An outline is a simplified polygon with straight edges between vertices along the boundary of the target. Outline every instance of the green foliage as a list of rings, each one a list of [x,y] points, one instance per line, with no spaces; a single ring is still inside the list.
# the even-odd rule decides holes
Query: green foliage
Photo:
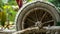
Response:
[[[4,2],[3,4],[1,0],[0,1],[0,8],[3,8]]]
[[[6,16],[10,16],[7,18],[11,21],[14,21],[15,16],[17,11],[15,11],[15,9],[11,6],[13,5],[5,5],[4,8],[4,12],[5,10],[6,14],[9,14]]]
[[[0,0],[0,9],[1,7],[3,11],[2,15],[3,15],[1,18],[1,14],[0,12],[1,21],[1,25],[4,26],[7,18],[11,21],[13,22],[15,18],[15,16],[17,12],[18,11],[14,11],[16,10],[11,6],[15,6],[17,5],[16,0],[9,0],[8,3],[3,3],[2,0]],[[7,13],[8,15],[10,17],[7,17]],[[15,8],[16,8],[17,7],[15,7]],[[5,12],[6,12],[6,13],[5,14]]]
[[[16,0],[10,0],[8,1],[9,5],[17,5]]]
[[[60,7],[60,0],[47,0],[50,2],[54,4],[55,6]]]
[[[6,21],[6,14],[3,10],[1,13],[0,11],[0,17],[1,21],[0,23],[3,27]]]
[[[33,1],[31,0],[27,0],[27,2]]]

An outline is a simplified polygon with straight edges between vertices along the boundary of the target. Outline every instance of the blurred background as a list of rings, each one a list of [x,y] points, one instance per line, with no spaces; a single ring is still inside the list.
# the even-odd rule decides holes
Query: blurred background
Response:
[[[1,28],[11,30],[15,30],[15,26],[16,26],[14,22],[15,18],[16,15],[19,9],[20,9],[16,1],[17,0],[0,0],[0,29],[3,29]],[[60,0],[41,0],[43,1],[47,1],[54,4],[57,8],[58,9],[60,10]],[[34,1],[35,0],[22,0],[23,4],[27,4],[26,3]]]

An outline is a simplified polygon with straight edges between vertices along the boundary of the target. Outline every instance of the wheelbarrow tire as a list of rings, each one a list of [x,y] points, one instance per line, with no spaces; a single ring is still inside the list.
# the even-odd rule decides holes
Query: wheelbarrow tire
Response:
[[[45,2],[36,1],[36,2],[27,3],[26,5],[25,5],[20,9],[19,10],[16,17],[15,21],[16,23],[16,27],[19,32],[20,29],[21,31],[23,26],[21,25],[25,25],[23,23],[23,19],[28,12],[29,14],[29,11],[34,9],[35,8],[42,8],[43,11],[44,9],[49,10],[46,12],[50,13],[53,18],[55,22],[55,26],[57,21],[58,23],[59,19],[59,16],[58,11],[55,6]]]

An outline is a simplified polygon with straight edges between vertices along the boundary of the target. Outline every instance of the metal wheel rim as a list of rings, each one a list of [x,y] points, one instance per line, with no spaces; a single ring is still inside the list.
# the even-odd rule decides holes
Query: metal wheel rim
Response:
[[[22,29],[25,29],[25,27],[28,28],[33,26],[34,27],[34,25],[31,26],[29,26],[29,24],[28,23],[24,23],[28,15],[29,15],[29,12],[31,14],[32,13],[33,16],[33,13],[37,12],[37,14],[40,14],[39,11],[34,11],[34,10],[42,10],[43,12],[42,12],[42,16],[39,17],[44,17],[41,20],[43,22],[45,20],[43,20],[44,18],[46,19],[45,16],[44,10],[46,13],[48,17],[48,18],[50,17],[48,15],[50,15],[51,19],[53,19],[53,20],[50,20],[46,22],[50,22],[50,23],[49,23],[51,26],[55,25],[55,21],[52,15],[53,15],[48,12],[49,10],[46,11],[45,9],[43,10],[43,8],[40,7],[40,8],[36,8],[29,11],[26,13],[22,21]],[[39,19],[36,19],[37,21],[35,23],[39,21],[40,22],[40,20]],[[37,15],[35,15],[35,18],[37,18]],[[44,26],[48,26],[48,24],[45,25]],[[53,23],[53,24],[50,24],[50,23]],[[28,27],[26,27],[26,24]],[[50,22],[50,21],[52,21],[52,22]],[[41,11],[40,11],[41,12]],[[31,20],[30,20],[31,21]],[[33,21],[32,21],[33,22]],[[28,24],[28,25],[27,24]],[[31,25],[31,24],[30,24]],[[42,34],[43,34],[43,33]]]

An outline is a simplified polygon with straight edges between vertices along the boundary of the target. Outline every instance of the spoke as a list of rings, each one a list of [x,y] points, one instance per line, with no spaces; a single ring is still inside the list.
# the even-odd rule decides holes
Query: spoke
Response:
[[[42,17],[41,20],[42,21],[47,13],[48,12],[45,12]]]
[[[44,24],[49,23],[54,21],[55,20],[51,20],[49,21],[42,23]]]
[[[38,20],[38,19],[36,11],[35,12],[37,22]]]
[[[31,19],[31,20],[35,21],[35,17],[33,16],[34,17],[30,17],[33,15],[31,15],[27,17]]]
[[[28,18],[26,19],[29,20],[29,21],[34,23],[36,22]]]
[[[42,26],[39,28],[43,28],[43,25],[54,21],[55,20],[52,20],[42,23]]]

